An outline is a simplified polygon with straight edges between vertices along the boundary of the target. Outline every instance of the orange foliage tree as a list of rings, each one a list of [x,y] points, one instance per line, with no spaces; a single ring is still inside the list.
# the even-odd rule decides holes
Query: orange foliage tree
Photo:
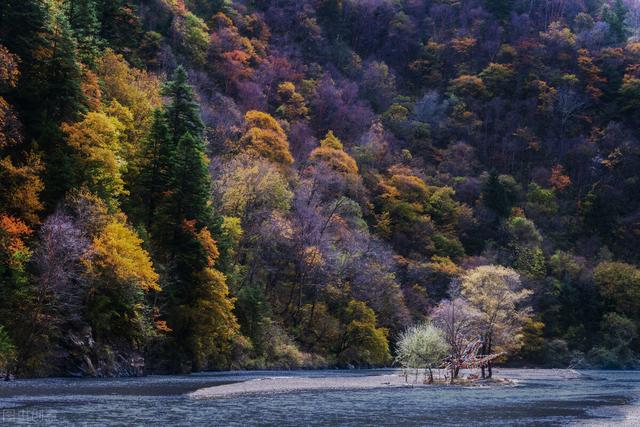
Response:
[[[245,118],[246,130],[238,142],[240,149],[248,154],[266,158],[280,164],[289,165],[293,163],[293,158],[289,150],[289,145],[287,137],[284,131],[280,125],[272,116],[267,113],[252,110],[246,113]]]

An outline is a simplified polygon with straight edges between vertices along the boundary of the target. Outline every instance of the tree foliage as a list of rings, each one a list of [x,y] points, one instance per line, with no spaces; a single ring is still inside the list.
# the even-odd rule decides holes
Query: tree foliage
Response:
[[[402,366],[407,368],[422,369],[429,369],[429,382],[433,383],[432,369],[439,367],[443,362],[449,351],[449,346],[442,331],[431,324],[426,323],[411,327],[404,331],[398,340],[396,361]]]
[[[226,367],[376,366],[389,363],[397,336],[410,325],[430,321],[441,330],[449,348],[446,362],[450,367],[481,336],[481,356],[502,354],[499,360],[565,366],[573,358],[597,366],[632,367],[640,351],[636,288],[640,238],[639,160],[640,52],[639,6],[627,0],[531,2],[506,0],[420,1],[255,1],[7,0],[0,2],[0,316],[9,370],[22,375],[106,375],[195,370]]]
[[[480,313],[479,322],[483,345],[483,354],[490,354],[495,351],[506,351],[518,348],[521,344],[522,335],[521,334],[523,322],[530,316],[530,310],[522,306],[525,299],[531,295],[531,291],[523,287],[518,273],[511,269],[499,266],[481,266],[467,272],[461,279],[462,296],[468,301],[470,305]],[[491,376],[491,366],[489,365],[489,376]]]
[[[75,174],[77,175],[76,182],[86,185],[88,189],[101,197],[110,207],[115,208],[118,204],[118,199],[122,196],[127,194],[123,177],[123,173],[126,167],[125,161],[122,155],[122,136],[123,126],[118,119],[109,116],[103,113],[90,112],[82,121],[74,124],[64,124],[61,129],[66,133],[69,146],[75,151],[74,159],[76,163]]]
[[[284,165],[289,165],[294,161],[289,151],[289,145],[287,137],[284,131],[278,122],[270,115],[266,113],[257,111],[248,111],[245,116],[246,130],[240,139],[238,143],[241,150],[251,155],[256,156],[263,157]]]

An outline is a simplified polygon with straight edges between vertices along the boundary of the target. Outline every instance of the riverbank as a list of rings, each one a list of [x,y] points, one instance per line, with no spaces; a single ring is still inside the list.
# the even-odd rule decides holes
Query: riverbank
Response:
[[[285,393],[319,390],[325,391],[338,390],[363,390],[385,388],[406,388],[444,386],[448,386],[443,379],[436,379],[434,384],[424,384],[422,372],[416,377],[412,372],[405,376],[402,372],[393,374],[362,376],[303,377],[295,376],[278,376],[254,379],[241,382],[210,387],[198,390],[189,394],[191,399],[211,399],[229,397],[241,395]],[[462,379],[453,385],[473,386],[492,385],[515,385],[514,381],[504,378],[494,378],[489,380],[471,379]]]

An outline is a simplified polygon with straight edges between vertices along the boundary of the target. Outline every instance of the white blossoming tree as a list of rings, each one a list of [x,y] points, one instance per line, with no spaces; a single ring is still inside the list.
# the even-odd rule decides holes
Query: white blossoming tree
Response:
[[[429,323],[423,323],[409,328],[401,334],[399,341],[398,339],[396,362],[405,368],[416,369],[416,376],[419,369],[425,369],[429,374],[428,382],[433,384],[433,369],[440,367],[447,356],[449,351],[449,346],[446,341],[443,331]]]

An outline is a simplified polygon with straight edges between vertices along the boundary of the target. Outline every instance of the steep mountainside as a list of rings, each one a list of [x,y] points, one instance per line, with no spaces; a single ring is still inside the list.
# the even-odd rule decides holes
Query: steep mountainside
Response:
[[[502,335],[493,345],[510,353],[510,362],[556,366],[577,364],[616,368],[637,366],[640,312],[640,4],[634,0],[3,0],[0,4],[0,369],[21,375],[127,375],[235,367],[367,366],[391,363],[398,334],[409,325],[426,320],[461,292],[479,266],[491,266],[530,290],[515,306],[523,318],[495,320]]]

